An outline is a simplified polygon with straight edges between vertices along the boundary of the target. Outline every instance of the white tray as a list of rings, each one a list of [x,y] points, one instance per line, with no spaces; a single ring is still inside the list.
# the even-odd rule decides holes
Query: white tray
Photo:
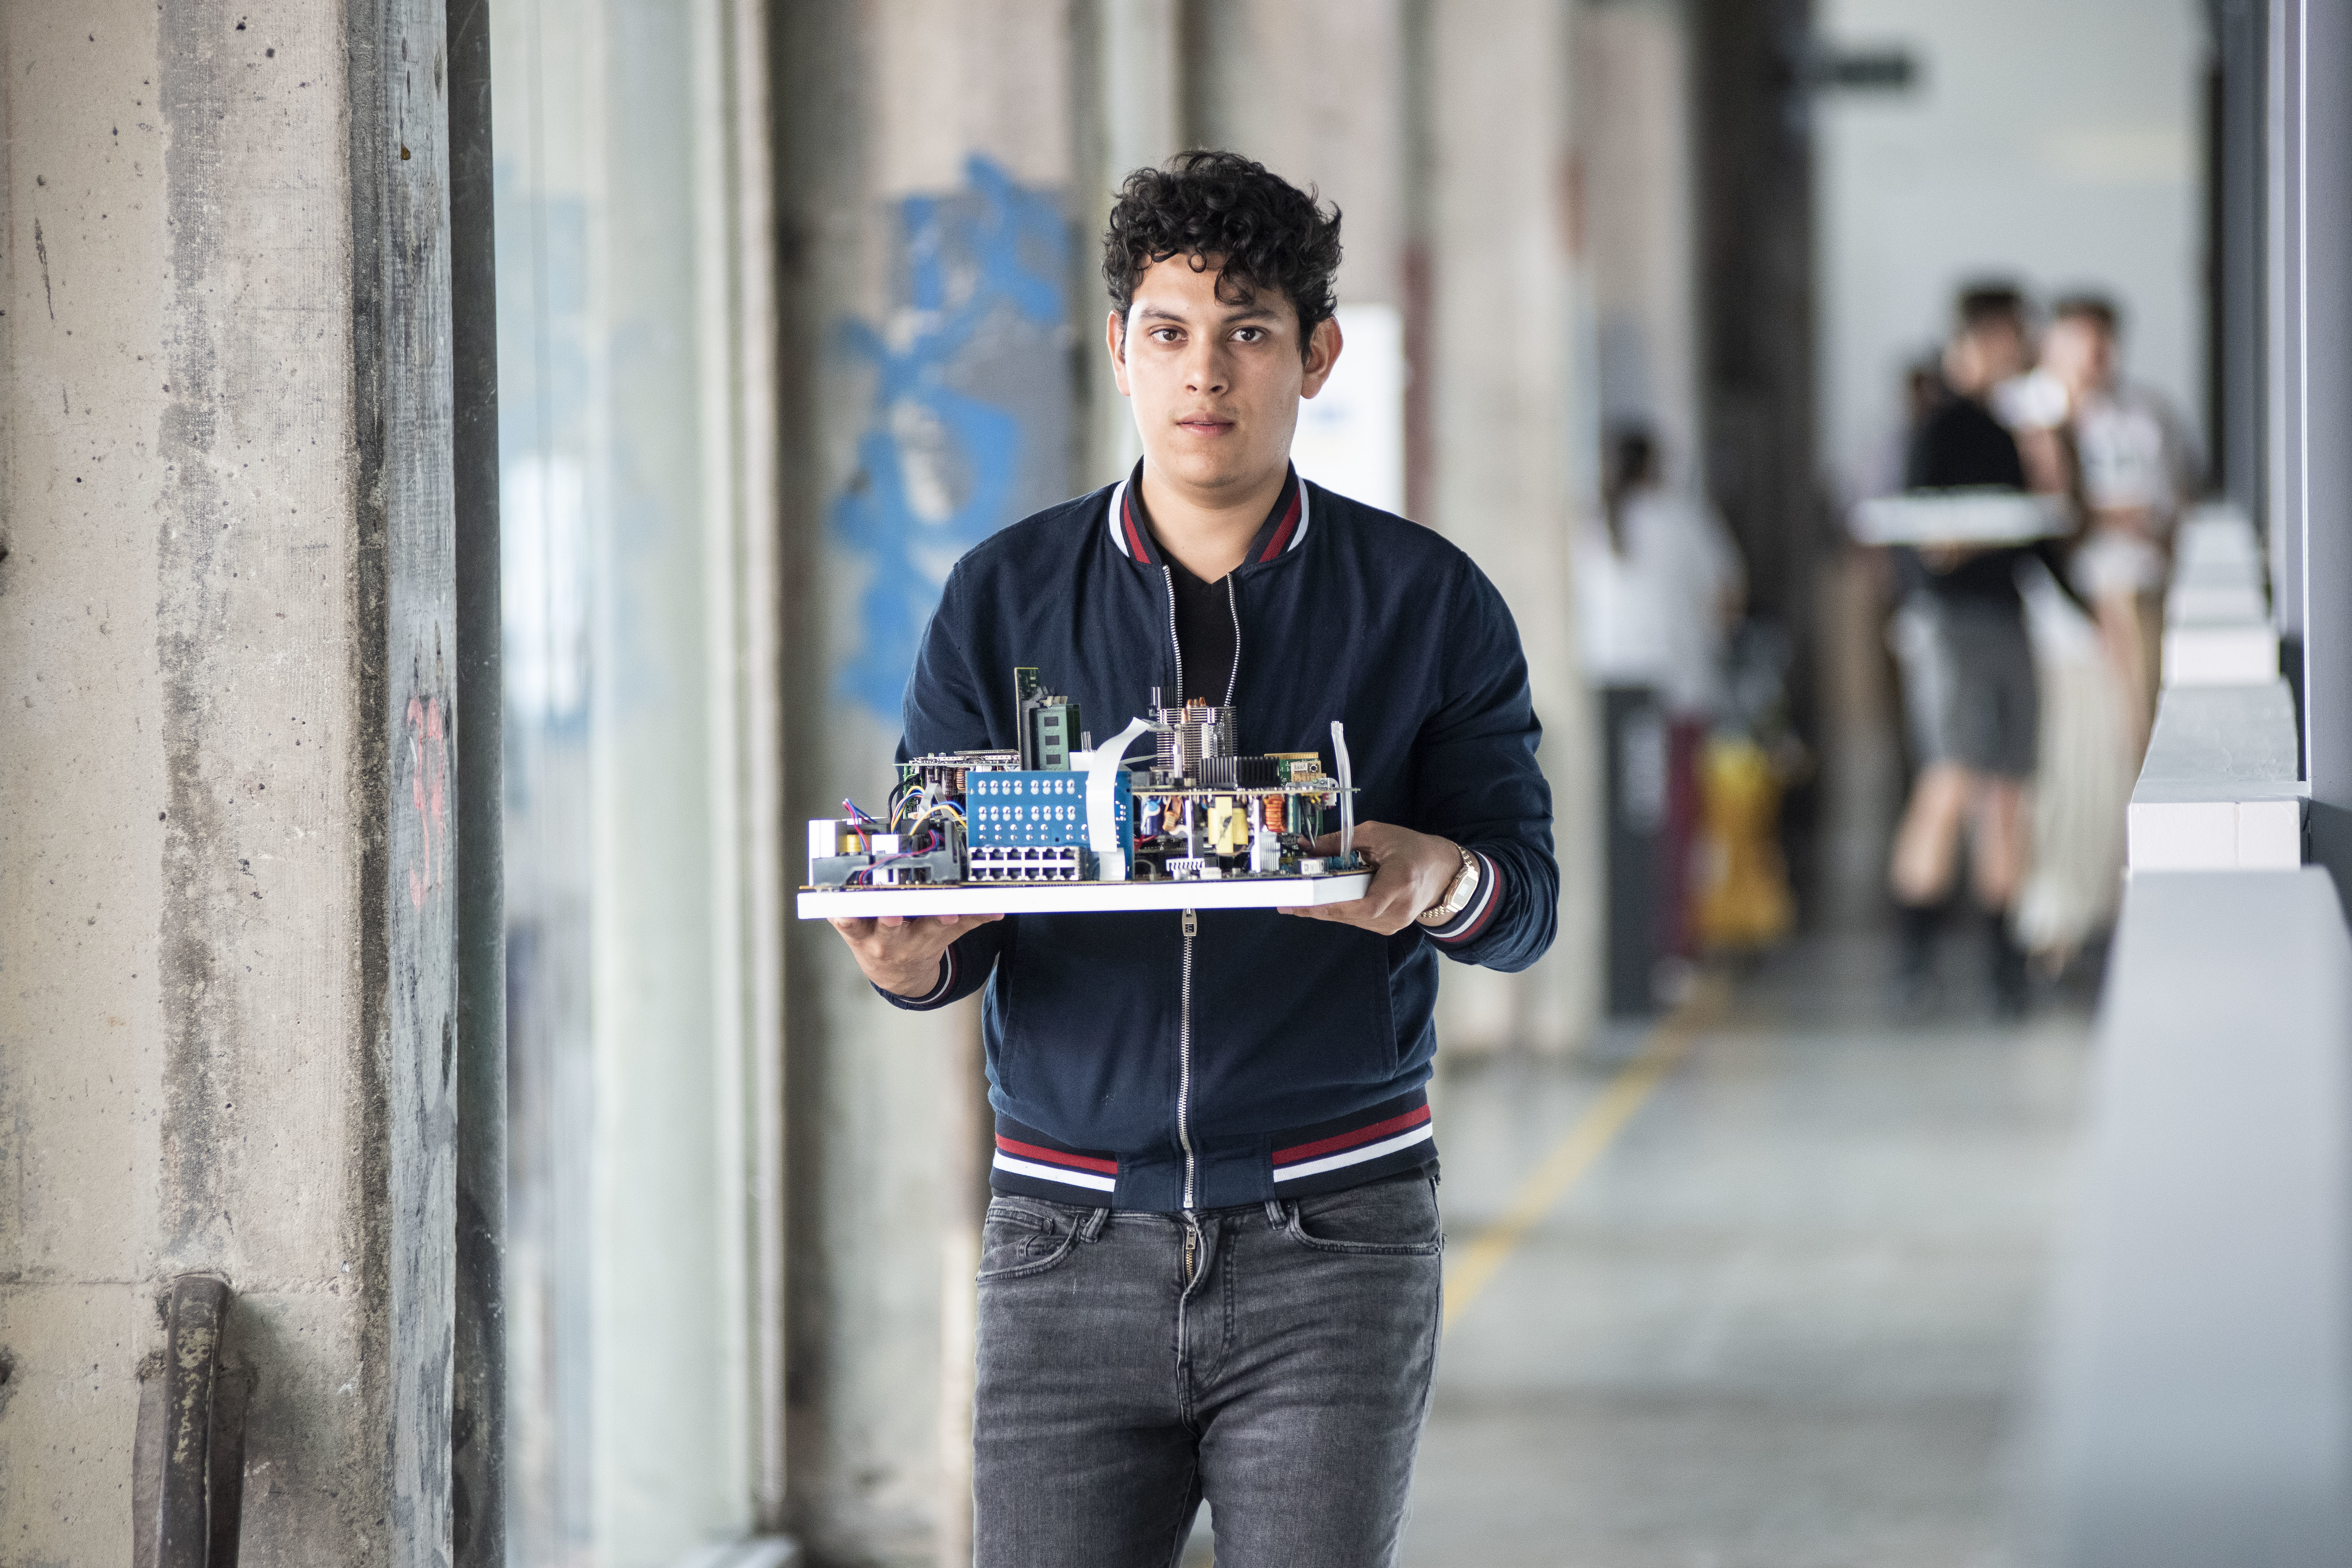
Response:
[[[1992,489],[1958,489],[1941,491],[1916,492],[1861,501],[1853,510],[1853,533],[1864,543],[1927,546],[1999,546],[2063,536],[2070,529],[2065,505],[2055,497]]]
[[[798,915],[803,919],[996,913],[1013,914],[1296,907],[1344,902],[1363,897],[1372,878],[1368,870],[1316,877],[1251,877],[1194,880],[1097,881],[1052,884],[971,884],[932,887],[803,889],[798,893]]]

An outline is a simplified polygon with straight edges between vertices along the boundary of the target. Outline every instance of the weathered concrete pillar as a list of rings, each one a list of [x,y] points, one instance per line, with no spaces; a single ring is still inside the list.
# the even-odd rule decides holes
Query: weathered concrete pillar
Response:
[[[1191,11],[1185,79],[1193,141],[1242,153],[1341,208],[1344,258],[1337,285],[1344,350],[1324,391],[1301,407],[1292,454],[1302,475],[1373,505],[1402,512],[1406,505],[1408,100],[1403,0],[1202,0]]]
[[[158,1300],[173,1276],[215,1270],[233,1288],[219,1394],[251,1387],[243,1468],[243,1562],[428,1564],[449,1560],[455,1019],[453,743],[457,732],[445,87],[441,0],[353,0],[347,5],[188,2],[0,10],[5,268],[0,303],[0,1535],[12,1560],[90,1563],[132,1560],[134,1437],[164,1457],[158,1404],[142,1430],[141,1367],[163,1348]]]
[[[1545,727],[1541,759],[1553,787],[1561,879],[1560,931],[1552,953],[1523,976],[1449,968],[1442,998],[1441,1032],[1457,1048],[1520,1042],[1540,1050],[1563,1049],[1581,1037],[1597,1012],[1601,905],[1597,864],[1599,799],[1592,720],[1577,664],[1570,574],[1570,534],[1591,475],[1579,461],[1592,441],[1590,405],[1577,395],[1580,366],[1569,325],[1571,288],[1568,7],[1543,0],[1427,0],[1417,32],[1427,162],[1414,227],[1430,271],[1429,350],[1417,370],[1431,415],[1431,522],[1478,560],[1510,604],[1528,661],[1536,707]]]
[[[1194,141],[1252,156],[1302,188],[1311,185],[1343,210],[1344,260],[1338,288],[1342,306],[1401,304],[1406,189],[1402,0],[1197,0],[1189,89]]]
[[[1704,495],[1698,378],[1697,302],[1687,26],[1679,3],[1593,5],[1577,16],[1573,43],[1574,139],[1582,210],[1591,219],[1580,226],[1594,318],[1593,363],[1601,424],[1634,419],[1651,426],[1662,443],[1668,485]]]
[[[921,631],[951,562],[994,530],[1070,493],[1078,417],[1073,374],[1072,261],[1072,63],[1066,3],[1018,0],[982,8],[943,0],[885,0],[864,7],[791,6],[779,16],[777,48],[784,268],[789,820],[837,814],[845,795],[874,810],[889,785],[901,695]],[[971,1279],[977,1258],[980,1074],[974,1007],[930,1016],[898,1013],[875,999],[829,927],[794,922],[787,942],[792,1217],[791,1472],[796,1530],[821,1552],[902,1563],[954,1559],[967,1537]]]
[[[1120,183],[1138,167],[1160,164],[1198,138],[1184,123],[1186,54],[1180,0],[1081,0],[1073,9],[1077,202],[1071,268],[1080,394],[1086,414],[1076,486],[1092,489],[1124,477],[1142,453],[1128,402],[1119,393],[1101,340],[1108,302],[1099,272],[1100,243]]]

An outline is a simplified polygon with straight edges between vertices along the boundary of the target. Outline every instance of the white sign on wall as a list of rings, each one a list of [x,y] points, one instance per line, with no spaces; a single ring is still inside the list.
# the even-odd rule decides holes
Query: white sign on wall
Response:
[[[1360,304],[1340,307],[1337,317],[1344,346],[1329,380],[1317,396],[1302,403],[1292,449],[1294,462],[1304,478],[1368,505],[1401,514],[1404,505],[1404,353],[1401,312],[1391,304]]]

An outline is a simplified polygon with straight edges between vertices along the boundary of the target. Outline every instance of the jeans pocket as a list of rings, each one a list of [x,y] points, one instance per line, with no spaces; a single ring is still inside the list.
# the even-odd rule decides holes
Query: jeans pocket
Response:
[[[1077,1241],[1076,1227],[1025,1206],[1010,1205],[992,1201],[983,1226],[981,1266],[976,1281],[982,1284],[1044,1274],[1066,1261]]]
[[[1412,1172],[1338,1192],[1302,1198],[1285,1205],[1286,1235],[1300,1245],[1318,1251],[1362,1256],[1436,1257],[1443,1249],[1444,1238],[1433,1183],[1424,1173]]]

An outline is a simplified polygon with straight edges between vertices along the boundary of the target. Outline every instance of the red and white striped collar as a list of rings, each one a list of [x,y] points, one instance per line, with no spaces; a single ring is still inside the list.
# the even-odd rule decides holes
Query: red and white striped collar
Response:
[[[1281,493],[1251,545],[1244,564],[1267,563],[1297,550],[1306,538],[1311,520],[1311,506],[1307,484],[1293,468]],[[1134,470],[1112,489],[1105,520],[1114,544],[1120,553],[1141,565],[1156,566],[1163,563],[1138,492],[1141,468],[1140,460]]]

